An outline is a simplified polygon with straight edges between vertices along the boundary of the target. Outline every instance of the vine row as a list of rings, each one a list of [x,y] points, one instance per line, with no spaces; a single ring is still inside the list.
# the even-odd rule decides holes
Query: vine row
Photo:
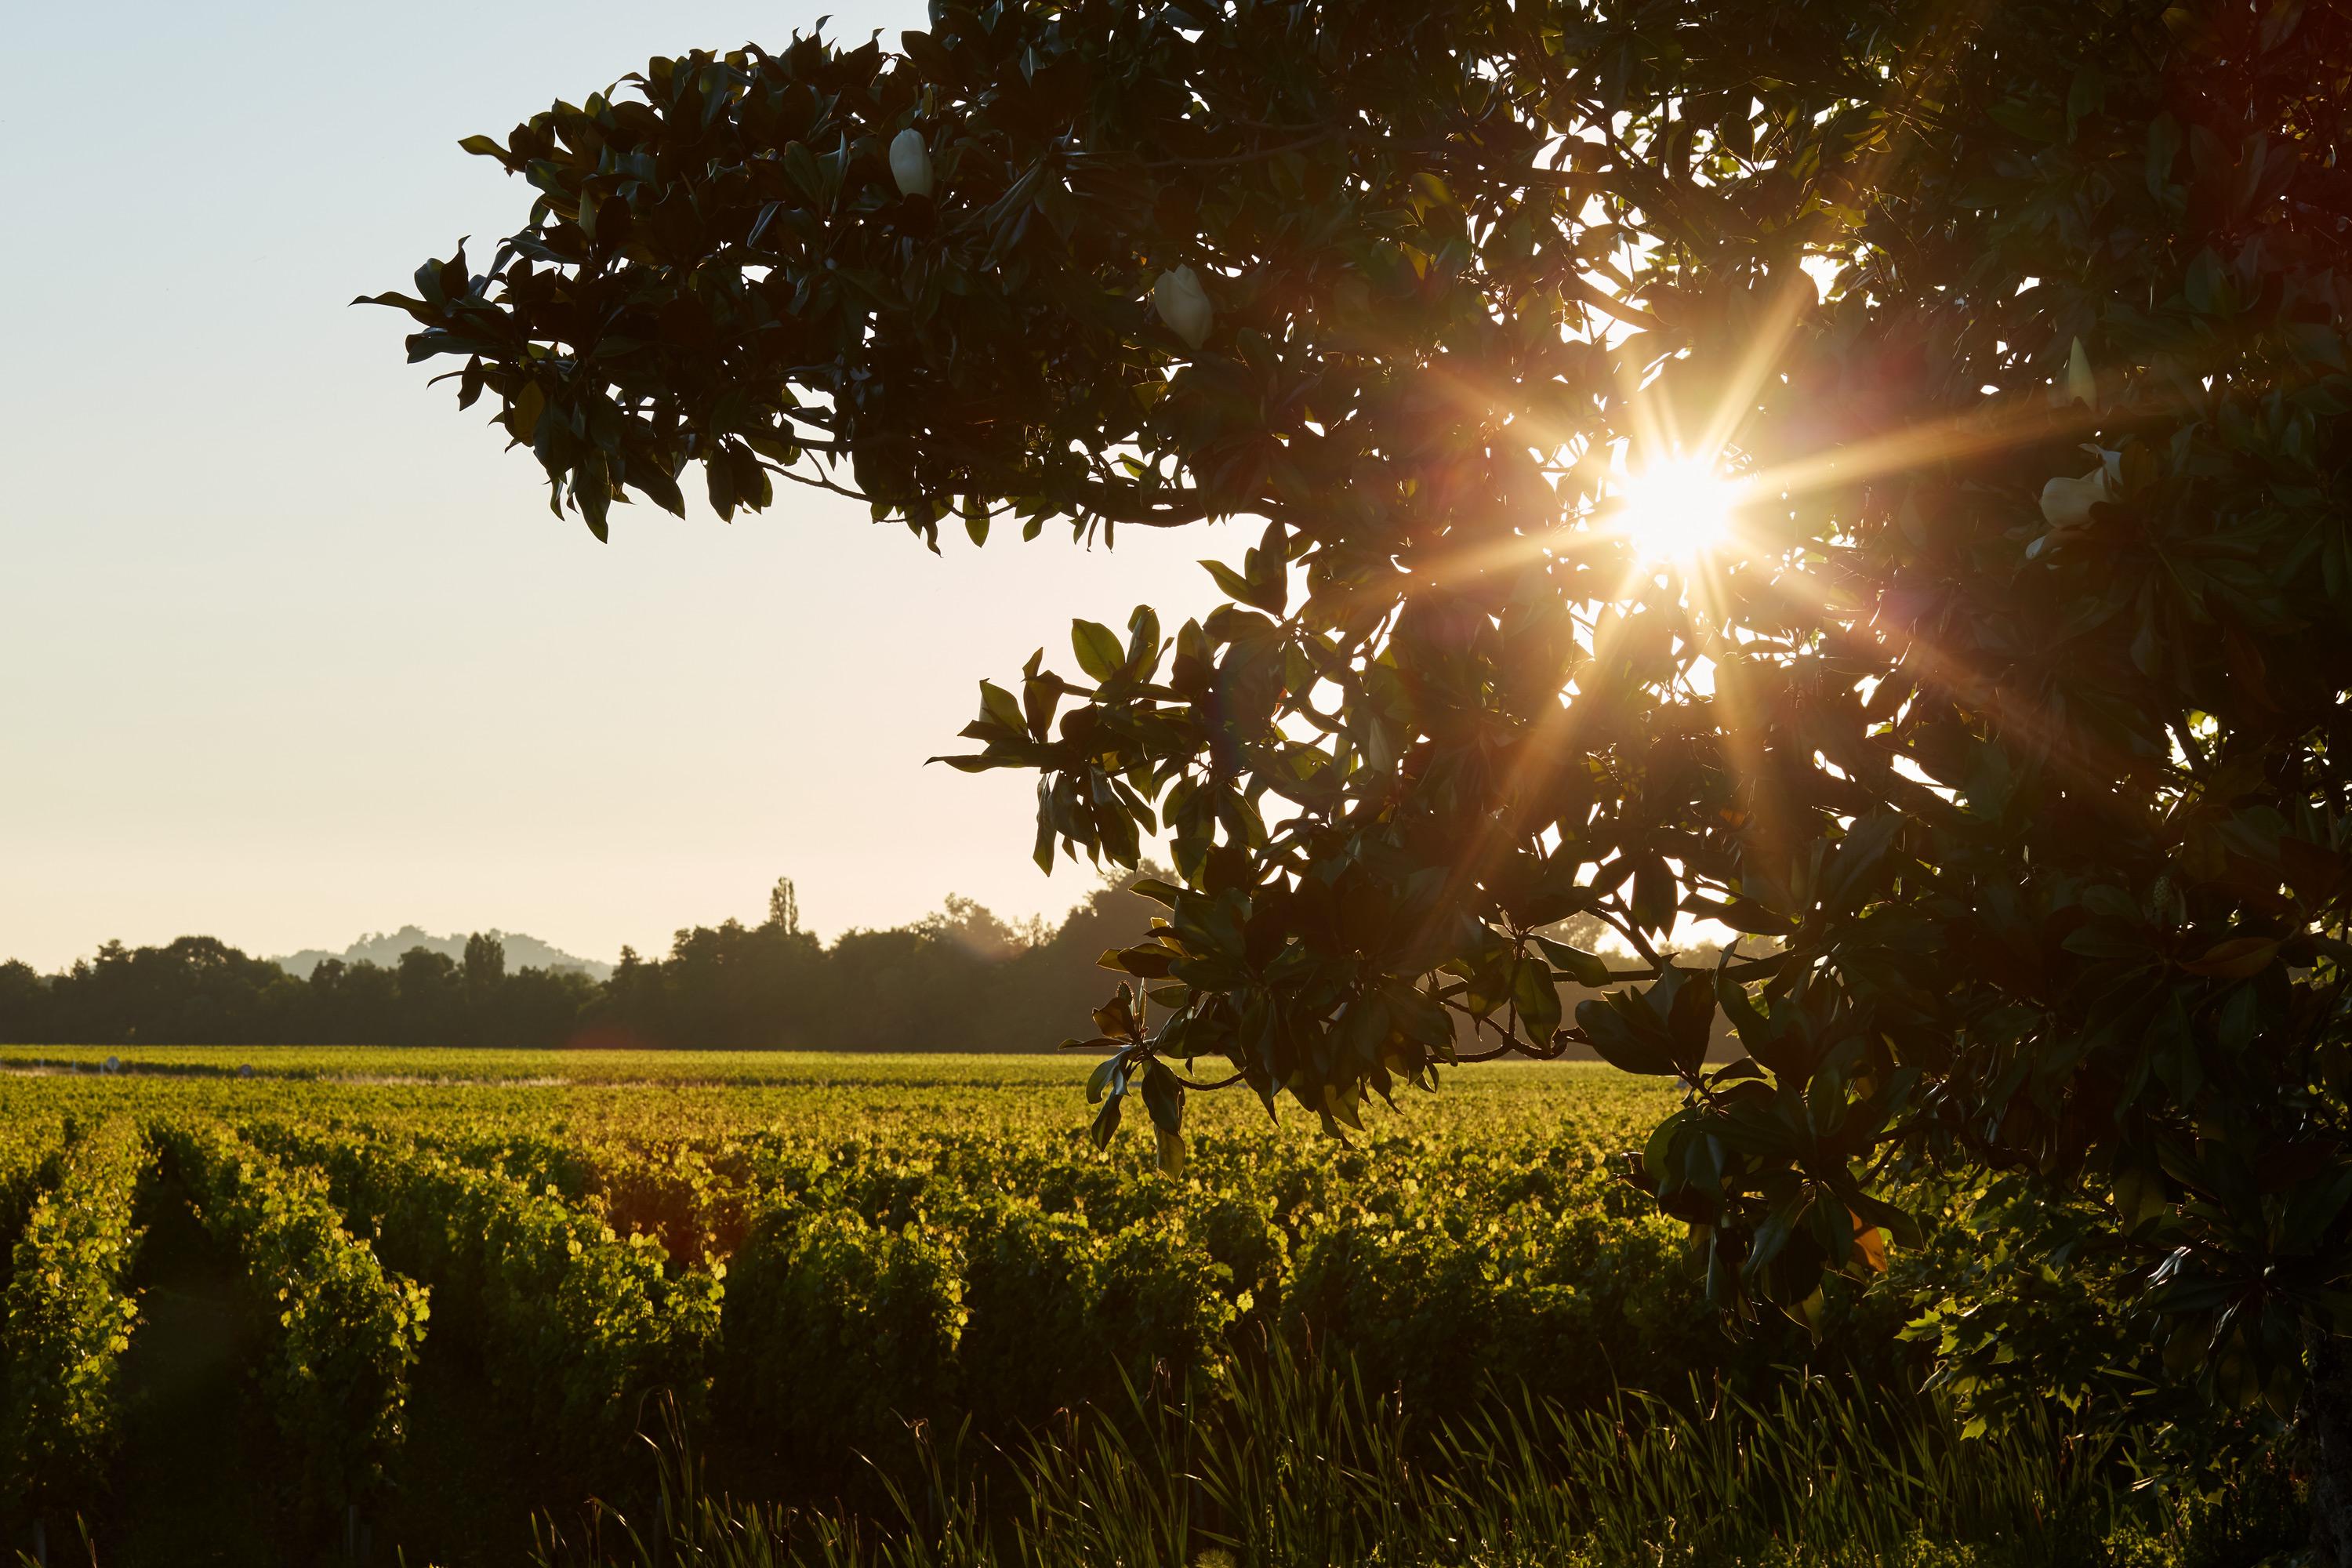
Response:
[[[139,1127],[128,1119],[113,1118],[75,1125],[62,1151],[49,1160],[15,1244],[5,1291],[0,1294],[0,1351],[6,1366],[5,1420],[0,1422],[8,1500],[32,1519],[85,1510],[98,1500],[107,1466],[121,1437],[121,1363],[140,1316],[128,1282],[142,1234],[134,1218],[140,1186],[150,1166],[150,1149]]]
[[[299,1515],[316,1519],[325,1510],[356,1502],[377,1487],[404,1438],[409,1373],[418,1356],[429,1308],[425,1288],[384,1268],[368,1241],[347,1229],[320,1171],[283,1164],[217,1124],[164,1125],[157,1137],[206,1228],[238,1260],[247,1299],[261,1330],[260,1379],[268,1409],[294,1462],[288,1500]]]

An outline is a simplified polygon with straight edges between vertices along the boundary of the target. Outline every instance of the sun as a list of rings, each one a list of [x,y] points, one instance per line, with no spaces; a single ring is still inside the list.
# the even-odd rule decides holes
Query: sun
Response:
[[[1729,541],[1733,517],[1736,487],[1709,464],[1683,458],[1651,464],[1620,479],[1613,525],[1644,561],[1663,564],[1690,564]]]

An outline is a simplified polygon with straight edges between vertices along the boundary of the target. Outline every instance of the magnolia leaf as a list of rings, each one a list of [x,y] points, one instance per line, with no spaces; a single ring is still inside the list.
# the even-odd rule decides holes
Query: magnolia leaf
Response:
[[[2211,946],[2198,959],[2182,963],[2180,967],[2191,974],[2232,980],[2251,977],[2267,968],[2276,957],[2281,943],[2275,939],[2251,937],[2227,939]]]
[[[1124,651],[1118,638],[1106,626],[1078,618],[1072,623],[1072,639],[1074,651],[1082,669],[1098,683],[1109,681],[1118,675],[1124,666]]]
[[[1533,938],[1540,951],[1554,967],[1562,972],[1562,977],[1580,986],[1597,990],[1610,984],[1610,973],[1607,962],[1598,955],[1541,935]]]
[[[1884,1274],[1887,1268],[1887,1234],[1881,1228],[1865,1225],[1859,1215],[1854,1215],[1848,1211],[1854,1227],[1853,1247],[1864,1264],[1872,1273]]]

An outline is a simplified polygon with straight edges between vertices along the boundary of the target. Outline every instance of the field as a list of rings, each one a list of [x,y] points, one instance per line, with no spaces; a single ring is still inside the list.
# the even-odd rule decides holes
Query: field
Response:
[[[1716,1443],[1727,1473],[1796,1467],[1803,1517],[1733,1519],[1734,1537],[1859,1541],[1826,1479],[1882,1450],[1911,1456],[1872,1473],[1877,1518],[1906,1485],[1999,1538],[2072,1488],[2125,1480],[2119,1435],[2032,1426],[1962,1447],[1941,1406],[1909,1401],[1884,1431],[1842,1389],[1916,1386],[1925,1363],[1902,1325],[1973,1242],[1958,1218],[1815,1345],[1787,1324],[1729,1339],[1701,1311],[1679,1231],[1610,1171],[1668,1101],[1659,1089],[1592,1066],[1500,1064],[1466,1069],[1339,1144],[1237,1096],[1193,1096],[1182,1173],[1160,1171],[1148,1136],[1087,1143],[1084,1061],[1073,1058],[148,1047],[0,1051],[0,1227],[5,1227],[8,1528],[58,1555],[85,1521],[106,1563],[671,1560],[581,1511],[592,1496],[676,1521],[700,1497],[715,1540],[795,1540],[823,1562],[909,1551],[1061,1562],[1037,1542],[944,1545],[972,1521],[1074,1521],[1124,1518],[1157,1544],[1077,1549],[1070,1562],[1196,1555],[1204,1542],[1259,1562],[1406,1555],[1404,1538],[1491,1542],[1454,1560],[1512,1561],[1542,1519],[1540,1561],[1576,1542],[1618,1542],[1610,1562],[1705,1552],[1711,1538],[1662,1488]],[[1358,1545],[1270,1521],[1312,1488],[1263,1489],[1285,1445],[1304,1453]],[[1475,1444],[1526,1444],[1504,1492],[1463,1490]],[[1809,1410],[1726,1438],[1725,1397]],[[1109,1474],[1138,1491],[1117,1509],[1085,1490]],[[719,1492],[804,1510],[765,1515]]]

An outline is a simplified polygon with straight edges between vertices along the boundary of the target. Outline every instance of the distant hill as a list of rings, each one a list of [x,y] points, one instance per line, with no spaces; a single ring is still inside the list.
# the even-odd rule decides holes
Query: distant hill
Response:
[[[396,965],[402,954],[419,946],[457,958],[462,958],[468,933],[435,936],[413,924],[394,932],[365,935],[340,952],[313,948],[273,960],[289,973],[307,980],[318,964],[331,958],[349,963],[366,961],[389,968]],[[502,942],[509,973],[526,968],[577,970],[601,982],[609,978],[613,965],[567,953],[529,934],[492,931],[483,933]]]

